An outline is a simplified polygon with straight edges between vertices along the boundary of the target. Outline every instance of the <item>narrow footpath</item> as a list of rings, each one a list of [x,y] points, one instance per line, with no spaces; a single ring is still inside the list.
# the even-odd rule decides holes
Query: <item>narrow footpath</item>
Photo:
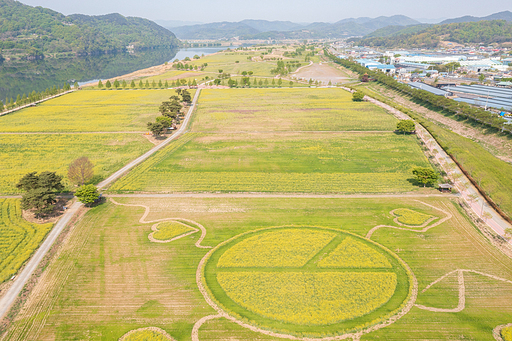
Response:
[[[44,241],[27,264],[15,279],[13,285],[9,288],[4,296],[0,300],[0,320],[4,318],[13,304],[16,300],[25,285],[39,265],[42,260],[66,226],[83,205],[81,202],[75,202],[62,216],[50,232]],[[190,121],[193,112],[200,94],[200,88],[196,92],[191,105],[180,128],[172,135],[163,142],[128,164],[113,174],[105,180],[98,184],[98,189],[104,189],[111,184],[128,171],[142,162],[177,138],[185,132]]]

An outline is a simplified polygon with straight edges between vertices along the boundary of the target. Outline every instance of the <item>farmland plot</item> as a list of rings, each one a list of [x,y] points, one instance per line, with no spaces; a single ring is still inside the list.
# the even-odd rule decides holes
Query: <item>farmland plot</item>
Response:
[[[27,222],[23,219],[19,199],[0,199],[0,284],[14,275],[15,275],[19,268],[24,264],[39,245],[54,224],[35,224]]]
[[[70,163],[79,157],[84,156],[88,157],[95,166],[94,171],[98,179],[103,178],[122,167],[129,161],[144,153],[152,146],[144,137],[132,134],[65,134],[51,135],[35,134],[25,135],[21,134],[9,135],[0,135],[0,177],[0,193],[9,194],[20,192],[14,187],[24,174],[29,172],[56,171],[58,175],[64,176],[64,182],[67,183],[67,170]]]
[[[411,183],[411,169],[417,166],[428,167],[428,162],[413,136],[401,136],[390,133],[361,134],[357,133],[320,133],[311,135],[303,133],[291,134],[253,134],[249,135],[197,134],[187,134],[121,179],[111,187],[111,191],[147,191],[170,192],[211,191],[242,192],[246,191],[269,192],[358,193],[404,192],[416,189]]]
[[[94,91],[79,91],[47,101],[36,106],[22,110],[12,114],[0,117],[0,132],[102,132],[147,131],[146,123],[153,120],[158,114],[158,108],[161,102],[167,99],[174,94],[174,90],[110,90]]]
[[[351,94],[343,90],[334,88],[322,89],[246,89],[202,90],[199,108],[195,115],[192,131],[203,132],[258,132],[281,131],[393,131],[396,127],[397,120],[382,109],[372,104],[364,102],[353,102]]]

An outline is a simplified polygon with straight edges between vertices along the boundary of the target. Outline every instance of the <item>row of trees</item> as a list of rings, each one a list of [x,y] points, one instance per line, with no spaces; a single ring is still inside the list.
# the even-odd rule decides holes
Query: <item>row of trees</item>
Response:
[[[276,81],[273,77],[271,81],[267,79],[264,80],[260,79],[259,81],[256,79],[251,80],[251,77],[241,77],[240,82],[235,79],[231,79],[231,78],[227,81],[227,85],[232,88],[239,87],[261,87],[259,88],[268,87],[281,87],[284,85],[284,81],[280,78]],[[214,82],[215,85],[222,85],[225,83],[219,79],[215,79]],[[294,83],[293,81],[289,81],[288,84],[289,87],[293,87]]]
[[[356,72],[362,76],[366,74],[380,83],[422,102],[428,104],[455,115],[472,120],[486,126],[512,133],[512,126],[505,124],[505,120],[497,115],[480,108],[472,106],[466,103],[458,102],[443,96],[438,96],[424,90],[415,89],[405,84],[401,83],[384,73],[377,71],[372,71],[356,63],[346,59],[341,59],[331,54],[326,49],[325,53],[337,63]]]
[[[166,80],[165,82],[152,80],[151,84],[148,79],[144,83],[141,79],[137,84],[133,79],[130,84],[125,80],[120,81],[116,80],[113,81],[107,80],[104,85],[100,79],[98,83],[98,88],[101,89],[105,88],[108,89],[137,89],[165,89],[170,87],[183,86],[197,86],[197,81],[195,80],[179,79],[181,80],[174,80],[170,82]]]
[[[53,86],[52,88],[48,88],[44,91],[40,92],[32,91],[28,96],[24,93],[22,96],[18,95],[15,100],[11,97],[10,99],[6,98],[4,102],[0,101],[0,112],[36,102],[41,100],[58,94],[67,91],[71,89],[71,87],[67,82],[61,87]],[[78,88],[78,84],[79,83],[75,82],[74,87],[75,89]]]
[[[187,105],[192,102],[192,98],[190,93],[188,90],[176,89],[176,95],[170,96],[169,101],[165,101],[160,105],[159,110],[162,116],[157,117],[155,122],[148,122],[147,125],[148,129],[156,136],[159,136],[165,132],[168,128],[175,129],[180,122],[180,115],[185,103]]]

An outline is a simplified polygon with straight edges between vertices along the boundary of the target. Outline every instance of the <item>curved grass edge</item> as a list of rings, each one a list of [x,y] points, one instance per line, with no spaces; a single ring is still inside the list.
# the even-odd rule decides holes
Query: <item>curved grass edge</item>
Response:
[[[235,236],[219,244],[205,255],[199,264],[196,276],[196,280],[200,290],[208,304],[222,316],[242,326],[250,329],[254,331],[282,338],[314,339],[325,340],[343,339],[362,335],[390,325],[403,316],[412,308],[417,297],[418,287],[417,280],[409,266],[399,257],[386,247],[371,240],[348,231],[339,229],[315,226],[303,225],[286,225],[282,226],[268,227],[245,232]],[[225,307],[221,302],[219,302],[207,284],[205,271],[208,263],[211,257],[218,249],[243,236],[258,232],[282,228],[301,228],[299,227],[321,229],[334,231],[339,233],[343,233],[360,238],[382,249],[395,259],[405,272],[408,280],[408,292],[401,304],[390,312],[382,315],[381,317],[354,327],[338,331],[334,333],[299,333],[286,330],[275,329],[258,323],[242,316]]]

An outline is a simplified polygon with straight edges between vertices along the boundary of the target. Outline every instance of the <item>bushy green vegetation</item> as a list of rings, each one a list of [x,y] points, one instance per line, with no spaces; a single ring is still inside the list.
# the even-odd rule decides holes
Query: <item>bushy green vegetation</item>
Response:
[[[20,199],[0,199],[0,284],[17,273],[18,269],[24,264],[39,245],[54,224],[33,224],[28,222],[22,218],[21,203]]]
[[[8,0],[1,0],[0,5],[0,33],[7,38],[0,41],[0,50],[16,53],[22,52],[25,58],[34,59],[42,59],[44,54],[67,52],[78,54],[94,54],[108,52],[123,51],[127,45],[133,44],[135,48],[174,47],[178,45],[178,41],[173,33],[148,20],[134,17],[124,17],[118,14],[110,14],[102,16],[71,15],[67,16],[46,8],[28,6],[16,1]]]

